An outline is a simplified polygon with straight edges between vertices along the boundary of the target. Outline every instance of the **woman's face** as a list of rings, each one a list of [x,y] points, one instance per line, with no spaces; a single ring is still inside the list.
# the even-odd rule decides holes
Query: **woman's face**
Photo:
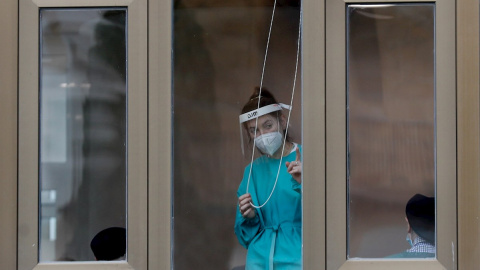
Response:
[[[264,134],[273,132],[278,131],[282,132],[283,128],[278,125],[284,122],[282,117],[281,115],[279,120],[277,117],[270,114],[265,114],[267,115],[260,116],[258,119],[256,135],[255,132],[256,120],[254,119],[247,122],[247,130],[251,139],[252,139],[261,135]]]

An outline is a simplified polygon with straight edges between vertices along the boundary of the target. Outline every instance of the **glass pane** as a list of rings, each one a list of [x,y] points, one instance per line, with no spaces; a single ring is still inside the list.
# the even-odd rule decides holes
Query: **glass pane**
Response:
[[[126,73],[126,8],[105,9],[93,8],[84,9],[40,9],[41,42],[40,63],[40,183],[40,261],[91,261],[96,259],[103,260],[122,258],[125,253],[126,201],[126,117],[127,109],[126,100],[127,94]],[[104,233],[92,243],[95,250],[95,257],[90,246],[92,240],[97,233],[109,227],[121,227]],[[116,245],[105,253],[101,248],[112,244]]]
[[[381,258],[395,254],[394,257],[435,257],[435,169],[435,51],[434,32],[435,8],[434,4],[397,4],[393,5],[348,5],[347,12],[348,87],[347,92],[348,140],[348,258]],[[416,197],[413,201],[409,201],[416,194],[423,194],[431,199]],[[406,241],[406,237],[413,241],[413,247]]]
[[[257,3],[241,1],[224,2],[199,1],[195,2],[175,1],[174,18],[174,154],[174,229],[174,269],[245,269],[247,251],[263,265],[259,269],[267,269],[271,251],[275,266],[282,266],[278,259],[282,254],[292,261],[284,269],[298,269],[301,258],[301,202],[300,187],[286,171],[285,162],[296,158],[296,152],[289,152],[293,144],[287,143],[286,150],[287,157],[282,160],[279,180],[270,200],[258,212],[265,224],[261,225],[259,219],[252,219],[250,225],[242,228],[251,232],[238,238],[235,232],[238,200],[237,191],[245,192],[245,187],[240,187],[245,167],[250,165],[253,143],[238,119],[243,107],[260,83],[269,27],[273,8],[270,2]],[[300,9],[298,1],[289,1],[276,8],[265,71],[263,86],[273,94],[278,102],[290,104],[295,72]],[[254,175],[249,191],[258,205],[264,203],[273,187],[278,169],[279,159],[263,157],[271,163],[271,174],[259,180],[265,185],[261,195]],[[301,144],[301,93],[298,78],[288,132],[293,142]],[[290,255],[280,248],[287,246],[287,241],[291,241]],[[281,112],[287,119],[289,110],[285,109]],[[245,155],[242,155],[242,137],[244,141]],[[275,252],[272,247],[272,239],[276,239]],[[280,205],[282,199],[291,204]],[[256,260],[248,259],[251,267]],[[259,151],[255,150],[255,158],[259,157]],[[257,236],[257,240],[245,240]],[[275,231],[279,235],[273,238]],[[262,253],[254,254],[255,250]],[[237,229],[242,226],[237,223]]]

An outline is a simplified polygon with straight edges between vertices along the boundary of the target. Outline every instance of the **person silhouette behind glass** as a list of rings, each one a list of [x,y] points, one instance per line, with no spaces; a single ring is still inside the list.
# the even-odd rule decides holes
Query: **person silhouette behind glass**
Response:
[[[126,229],[119,227],[110,227],[99,232],[95,236],[91,241],[90,245],[95,257],[97,261],[106,260],[104,261],[125,260],[126,248]]]
[[[435,257],[435,197],[427,197],[421,194],[416,194],[407,202],[406,209],[407,233],[406,241],[410,244],[411,248],[403,252],[386,257],[389,258],[430,258]]]

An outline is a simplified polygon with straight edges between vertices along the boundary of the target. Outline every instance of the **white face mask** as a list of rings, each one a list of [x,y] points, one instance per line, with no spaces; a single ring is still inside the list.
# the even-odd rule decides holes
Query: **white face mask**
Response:
[[[255,139],[255,144],[258,149],[263,153],[265,153],[269,155],[273,155],[279,148],[282,145],[283,141],[283,136],[280,132],[276,131],[276,132],[267,133],[259,136]]]
[[[408,232],[406,239],[407,243],[412,247],[414,246],[411,238],[411,234],[409,233]]]

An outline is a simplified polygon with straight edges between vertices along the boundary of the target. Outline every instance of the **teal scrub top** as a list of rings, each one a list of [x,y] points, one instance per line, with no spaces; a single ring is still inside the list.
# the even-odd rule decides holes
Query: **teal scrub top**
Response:
[[[285,163],[295,161],[297,152],[293,151],[287,156],[283,158],[276,187],[268,203],[260,209],[256,209],[256,216],[251,219],[245,219],[241,214],[237,205],[235,228],[236,235],[241,245],[247,248],[246,269],[250,270],[263,269],[301,269],[301,228],[302,224],[301,193],[301,185],[293,179],[287,171]],[[274,159],[264,155],[255,160],[252,165],[252,172],[248,191],[251,195],[254,205],[258,206],[265,203],[273,188],[278,170],[280,159]],[[245,169],[243,178],[237,192],[238,197],[246,193],[250,164]],[[297,145],[301,151],[301,146]]]

